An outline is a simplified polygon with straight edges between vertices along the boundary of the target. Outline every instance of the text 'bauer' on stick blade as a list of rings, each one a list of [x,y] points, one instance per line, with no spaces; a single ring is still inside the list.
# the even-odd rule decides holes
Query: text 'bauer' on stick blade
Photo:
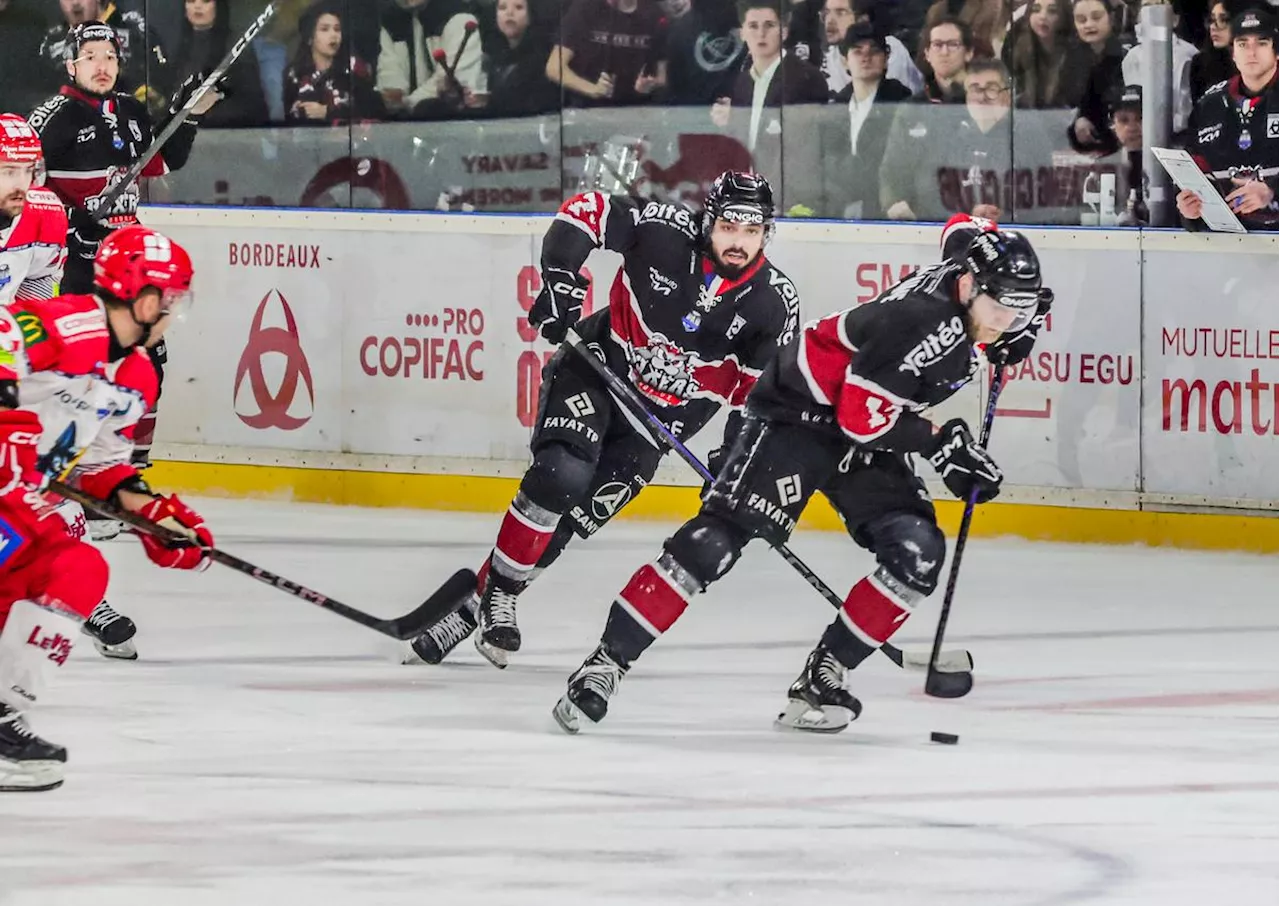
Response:
[[[201,547],[209,559],[286,593],[383,634],[402,641],[413,638],[461,606],[476,585],[477,577],[473,571],[464,569],[453,574],[441,587],[410,613],[390,620],[380,618],[346,604],[214,547]],[[118,520],[137,531],[151,535],[175,546],[192,546],[192,539],[187,536],[58,481],[50,481],[49,490],[86,508]]]

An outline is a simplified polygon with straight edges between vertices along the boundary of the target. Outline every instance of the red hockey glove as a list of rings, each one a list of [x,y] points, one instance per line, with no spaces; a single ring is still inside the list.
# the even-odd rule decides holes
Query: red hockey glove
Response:
[[[33,412],[22,410],[0,410],[0,488],[5,492],[16,489],[20,484],[39,490],[47,483],[47,477],[37,468],[38,444],[42,428],[39,417]]]
[[[156,498],[139,510],[139,515],[163,526],[191,537],[194,546],[171,546],[160,539],[147,534],[139,534],[148,558],[161,567],[190,570],[207,568],[209,561],[203,548],[213,547],[214,541],[201,516],[189,508],[174,495]]]

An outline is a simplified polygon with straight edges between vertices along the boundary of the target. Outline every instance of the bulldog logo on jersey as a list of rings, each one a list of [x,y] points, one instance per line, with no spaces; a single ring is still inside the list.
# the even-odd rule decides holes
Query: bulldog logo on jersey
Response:
[[[696,389],[696,385],[689,356],[659,333],[654,333],[650,339],[650,345],[635,348],[632,370],[637,388],[647,396],[659,403],[670,406],[678,405],[692,398]]]

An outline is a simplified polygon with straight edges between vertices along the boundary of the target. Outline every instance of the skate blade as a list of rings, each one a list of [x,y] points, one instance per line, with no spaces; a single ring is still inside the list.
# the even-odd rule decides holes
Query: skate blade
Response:
[[[559,726],[568,734],[575,735],[580,732],[582,718],[586,716],[570,699],[567,692],[557,703],[553,709],[552,714]]]
[[[128,660],[138,660],[138,653],[135,645],[132,640],[128,640],[118,645],[108,645],[96,639],[93,639],[94,646],[101,655],[109,659]]]
[[[120,535],[124,527],[122,522],[111,520],[88,520],[88,533],[91,540],[97,542],[110,541]]]
[[[511,652],[493,646],[484,641],[482,634],[478,631],[473,634],[475,649],[492,665],[500,669],[505,669],[508,665]]]
[[[784,729],[818,733],[837,733],[845,729],[852,720],[852,711],[841,706],[825,705],[818,709],[801,700],[791,699],[775,720],[775,726]]]
[[[55,761],[33,761],[18,763],[0,757],[0,792],[37,792],[55,789],[63,784],[63,763]]]

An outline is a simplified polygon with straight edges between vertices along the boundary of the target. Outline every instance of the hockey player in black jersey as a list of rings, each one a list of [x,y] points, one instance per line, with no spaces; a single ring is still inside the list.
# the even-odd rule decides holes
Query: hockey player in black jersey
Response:
[[[811,495],[822,492],[842,518],[855,542],[876,554],[877,569],[854,585],[790,690],[779,724],[797,729],[836,732],[859,714],[862,705],[844,686],[844,675],[890,638],[916,606],[934,590],[946,554],[929,494],[906,456],[915,453],[927,459],[955,496],[988,501],[1000,492],[1001,471],[959,418],[937,427],[918,412],[950,397],[974,377],[983,361],[979,347],[988,346],[991,361],[1009,365],[1027,355],[1052,296],[1042,291],[1039,259],[1024,236],[962,217],[943,240],[948,260],[917,272],[870,302],[811,322],[770,364],[749,396],[742,425],[697,515],[666,541],[658,559],[638,570],[613,602],[599,646],[573,675],[553,714],[567,732],[578,732],[582,716],[598,723],[624,674],[648,647],[674,624],[693,597],[730,570],[751,538],[785,543]],[[967,235],[957,261],[949,253]]]
[[[572,326],[609,367],[636,387],[667,426],[681,438],[691,438],[725,405],[739,408],[766,365],[799,329],[799,301],[791,280],[765,257],[764,247],[773,229],[774,201],[768,181],[756,174],[725,172],[713,183],[701,215],[683,205],[587,191],[570,199],[561,208],[544,239],[541,264],[544,285],[528,316],[546,339],[561,343]],[[499,668],[522,643],[516,620],[516,599],[537,574],[555,560],[574,535],[589,537],[620,510],[651,480],[663,453],[646,428],[610,397],[601,378],[566,344],[545,368],[532,447],[533,460],[503,521],[491,555],[480,571],[476,598],[411,644],[417,658],[436,664],[479,624],[475,647]],[[600,247],[621,253],[624,262],[610,288],[608,306],[579,322],[588,282],[579,273],[590,252]]]

